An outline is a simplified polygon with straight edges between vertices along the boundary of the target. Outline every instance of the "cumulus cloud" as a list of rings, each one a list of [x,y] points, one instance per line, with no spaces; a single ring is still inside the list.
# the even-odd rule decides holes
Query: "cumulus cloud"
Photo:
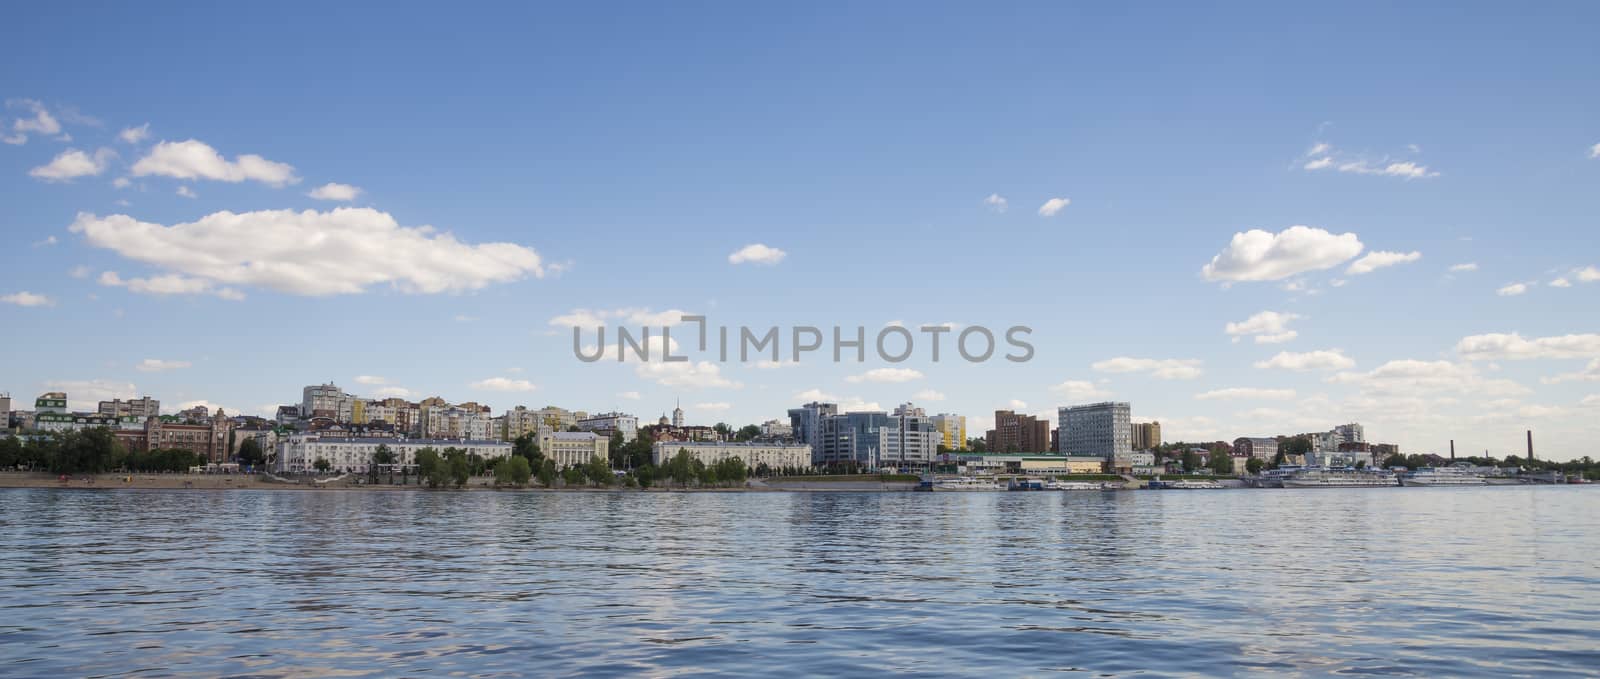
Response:
[[[1252,336],[1257,344],[1282,343],[1293,339],[1298,336],[1298,332],[1288,327],[1289,323],[1303,317],[1297,314],[1268,311],[1262,311],[1241,322],[1230,322],[1225,325],[1225,333],[1232,337],[1234,342],[1239,342],[1243,337]]]
[[[1496,290],[1496,294],[1503,297],[1516,296],[1524,294],[1530,289],[1530,284],[1520,282],[1508,284]]]
[[[764,265],[774,265],[780,262],[785,258],[787,253],[780,249],[758,243],[745,246],[727,257],[730,264],[752,263]]]
[[[168,295],[184,295],[211,294],[230,301],[239,301],[244,299],[244,294],[233,288],[217,286],[209,280],[183,276],[178,274],[170,274],[139,278],[123,279],[116,271],[105,271],[98,277],[99,285],[110,287],[123,287],[134,293],[163,296]]]
[[[136,144],[146,139],[149,135],[150,123],[146,123],[138,127],[129,127],[124,129],[119,133],[118,138],[125,143]]]
[[[1069,401],[1087,401],[1104,399],[1109,397],[1110,393],[1092,382],[1085,380],[1066,380],[1060,383],[1049,387],[1049,391]]]
[[[707,361],[662,362],[654,361],[639,363],[634,367],[637,376],[667,386],[696,389],[701,388],[742,388],[742,383],[724,377],[718,364]]]
[[[1007,211],[1008,207],[1008,200],[996,193],[991,193],[983,202],[988,208],[997,213],[1003,213]]]
[[[1042,217],[1053,217],[1070,204],[1070,199],[1057,197],[1048,200],[1039,207],[1038,214]]]
[[[1557,384],[1570,381],[1589,382],[1600,382],[1600,357],[1592,360],[1581,370],[1576,372],[1559,374],[1554,376],[1541,378],[1541,382],[1548,384]]]
[[[840,396],[825,392],[820,389],[814,388],[808,390],[797,392],[793,398],[798,401],[805,402],[836,402],[840,400]]]
[[[169,226],[139,221],[125,215],[98,216],[82,213],[69,229],[84,235],[90,245],[112,250],[127,258],[216,284],[257,286],[295,295],[316,296],[364,293],[370,286],[386,284],[404,293],[462,292],[543,274],[540,255],[533,249],[512,243],[466,244],[447,232],[438,234],[432,227],[402,227],[389,214],[368,208],[339,208],[327,212],[278,210],[242,213],[216,212],[196,221]]]
[[[234,183],[254,181],[277,187],[300,182],[291,165],[268,160],[258,155],[246,154],[229,161],[212,147],[197,140],[191,139],[179,142],[160,142],[134,164],[131,171],[134,176],[163,176],[186,180],[202,179]]]
[[[55,302],[47,296],[26,291],[20,291],[15,293],[0,295],[0,302],[25,307],[31,307],[52,306]]]
[[[30,176],[41,180],[53,182],[67,182],[79,177],[100,175],[106,170],[111,159],[117,154],[109,148],[100,148],[92,154],[82,150],[70,149],[59,154],[48,164],[32,168],[29,172]]]
[[[1257,229],[1236,233],[1228,246],[1203,267],[1202,276],[1209,281],[1273,281],[1308,272],[1332,268],[1359,255],[1364,247],[1354,232],[1335,235],[1323,229],[1300,225],[1296,225],[1276,234]]]
[[[923,378],[924,374],[915,369],[901,368],[877,368],[858,375],[852,375],[845,378],[847,382],[856,383],[868,382],[877,383],[900,383]]]
[[[1305,352],[1281,352],[1269,359],[1254,363],[1255,367],[1261,369],[1280,369],[1300,372],[1318,370],[1338,370],[1347,369],[1356,365],[1353,360],[1345,356],[1340,348]]]
[[[1584,283],[1591,282],[1600,281],[1600,269],[1593,266],[1588,266],[1575,272],[1575,276],[1579,281]]]
[[[99,401],[106,400],[135,398],[137,394],[137,387],[132,383],[101,379],[90,380],[51,380],[43,383],[47,390],[63,392],[67,395],[69,408],[78,411],[93,411],[97,409]]]
[[[514,379],[503,377],[491,377],[474,382],[470,385],[473,389],[507,392],[523,392],[534,391],[537,387],[531,382],[524,379]]]
[[[1572,287],[1572,283],[1565,277],[1553,279],[1547,284],[1551,287],[1558,288],[1568,288]]]
[[[339,183],[327,183],[314,189],[307,194],[310,198],[321,200],[346,202],[355,200],[362,192],[360,188],[352,185]]]
[[[1407,395],[1418,393],[1448,392],[1482,396],[1518,396],[1532,391],[1508,379],[1484,379],[1472,365],[1444,360],[1430,361],[1410,359],[1388,361],[1369,372],[1342,372],[1329,377],[1327,382],[1353,385],[1365,391]]]
[[[1456,352],[1464,359],[1470,361],[1495,360],[1566,359],[1600,357],[1600,334],[1572,334],[1557,336],[1525,338],[1516,332],[1482,334],[1465,337],[1457,343]]]
[[[1346,273],[1350,275],[1358,275],[1372,272],[1377,269],[1404,263],[1414,262],[1420,259],[1422,255],[1417,251],[1406,253],[1383,251],[1373,251],[1355,261],[1347,268]]]
[[[942,392],[932,389],[925,389],[917,392],[913,396],[916,400],[929,401],[942,401],[946,400],[946,395]]]
[[[197,193],[194,192],[192,188],[186,185],[179,185],[175,192],[177,196],[193,199],[198,197]]]
[[[1456,264],[1449,267],[1449,271],[1455,273],[1461,273],[1477,271],[1479,269],[1479,265],[1475,262],[1469,262]]]
[[[1592,159],[1596,158],[1600,158],[1600,143],[1595,143],[1589,150],[1589,157]]]
[[[62,130],[60,123],[41,102],[29,99],[14,99],[6,102],[8,108],[26,110],[31,117],[22,117],[15,120],[12,127],[14,134],[0,136],[0,140],[8,144],[16,145],[25,144],[31,132],[47,136],[60,134]]]
[[[161,372],[191,367],[191,363],[187,361],[175,360],[154,359],[146,358],[134,367],[135,369],[142,372]]]
[[[1145,373],[1158,379],[1181,380],[1195,379],[1202,375],[1201,361],[1197,359],[1160,359],[1120,357],[1094,362],[1090,367],[1098,372],[1117,373]]]
[[[400,386],[385,386],[373,390],[373,397],[378,398],[409,398],[412,394],[411,390]]]
[[[1197,394],[1193,397],[1198,400],[1287,400],[1292,399],[1297,395],[1294,389],[1250,388],[1235,387],[1211,390]]]

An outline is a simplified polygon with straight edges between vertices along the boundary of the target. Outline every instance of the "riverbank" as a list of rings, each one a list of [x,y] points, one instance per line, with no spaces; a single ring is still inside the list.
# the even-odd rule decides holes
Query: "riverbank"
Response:
[[[0,488],[62,488],[104,490],[130,489],[161,490],[273,490],[296,491],[351,490],[383,492],[430,490],[415,483],[400,485],[365,483],[367,477],[299,477],[283,480],[264,474],[180,474],[120,473],[71,475],[64,479],[59,475],[35,472],[0,472]],[[506,492],[647,492],[651,493],[720,492],[891,491],[912,491],[917,483],[900,480],[883,482],[863,480],[859,475],[836,478],[809,476],[789,479],[750,480],[746,486],[709,488],[655,487],[647,489],[619,487],[545,487],[536,485],[520,488],[495,486],[490,477],[473,478],[464,488],[454,490]]]

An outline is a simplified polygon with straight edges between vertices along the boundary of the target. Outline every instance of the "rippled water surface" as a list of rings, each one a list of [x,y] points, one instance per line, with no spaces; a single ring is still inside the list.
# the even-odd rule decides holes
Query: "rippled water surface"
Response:
[[[0,490],[0,675],[143,675],[147,676],[652,675],[707,673],[799,676],[904,673],[1013,676],[1074,672],[1163,675],[1240,673],[1542,676],[1595,673],[1600,666],[1600,492],[1593,488],[1530,488],[922,494],[902,493],[778,493],[716,494]]]

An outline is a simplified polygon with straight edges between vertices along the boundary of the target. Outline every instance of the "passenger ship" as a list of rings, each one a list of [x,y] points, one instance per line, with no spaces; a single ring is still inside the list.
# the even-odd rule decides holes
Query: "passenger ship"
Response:
[[[1345,468],[1322,468],[1313,467],[1297,469],[1281,477],[1281,486],[1288,488],[1352,487],[1390,487],[1398,485],[1396,477],[1392,472],[1384,470]]]
[[[1006,486],[994,481],[980,479],[973,477],[964,476],[952,478],[934,479],[924,478],[919,485],[918,490],[938,492],[985,491],[1001,491],[1006,490]]]
[[[1470,486],[1483,485],[1487,483],[1483,477],[1466,469],[1455,467],[1422,467],[1401,476],[1401,485],[1426,487],[1437,486]]]

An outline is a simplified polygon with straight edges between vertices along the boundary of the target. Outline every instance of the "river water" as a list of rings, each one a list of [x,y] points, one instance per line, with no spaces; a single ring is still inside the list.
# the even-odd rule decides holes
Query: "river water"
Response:
[[[142,675],[147,676],[641,675],[834,676],[892,673],[1019,676],[1079,671],[1113,675],[1294,674],[1550,676],[1600,670],[1600,488],[1510,487],[1049,493],[589,493],[0,490],[0,676]]]

